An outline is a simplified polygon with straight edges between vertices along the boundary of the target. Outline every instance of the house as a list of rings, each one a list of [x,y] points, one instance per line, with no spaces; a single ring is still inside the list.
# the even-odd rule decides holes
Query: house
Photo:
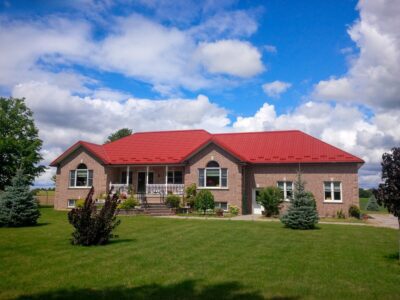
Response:
[[[291,197],[294,188],[293,184],[300,169],[306,184],[306,189],[312,192],[316,199],[318,211],[321,216],[331,216],[341,209],[346,215],[350,205],[359,205],[358,190],[358,169],[364,164],[363,160],[300,131],[281,131],[213,134],[203,130],[181,130],[177,131],[139,132],[116,141],[102,145],[78,141],[52,162],[51,166],[57,167],[55,209],[65,209],[74,207],[76,199],[85,197],[90,187],[94,186],[96,194],[107,192],[112,187],[127,190],[129,185],[134,193],[145,194],[148,201],[160,201],[160,196],[168,193],[183,194],[186,186],[195,183],[198,189],[208,189],[213,193],[217,206],[225,210],[231,205],[238,206],[243,214],[260,214],[262,209],[256,202],[256,195],[261,188],[269,186],[279,186],[283,191],[286,202]]]

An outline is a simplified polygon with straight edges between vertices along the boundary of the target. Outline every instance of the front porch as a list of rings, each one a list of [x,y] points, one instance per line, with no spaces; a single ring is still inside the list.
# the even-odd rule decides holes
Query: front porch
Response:
[[[149,197],[163,197],[169,193],[180,195],[184,195],[184,166],[180,165],[150,166],[134,166],[126,165],[128,166],[109,167],[108,172],[108,188],[111,189],[113,187],[115,191],[122,192],[129,194],[136,194],[145,195]]]

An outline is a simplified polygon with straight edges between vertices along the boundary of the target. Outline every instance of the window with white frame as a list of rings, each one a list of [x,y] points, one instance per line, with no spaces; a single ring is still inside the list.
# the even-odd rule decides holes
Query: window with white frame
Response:
[[[70,208],[75,208],[76,206],[76,200],[74,199],[68,199],[67,207]]]
[[[225,211],[229,210],[228,209],[228,203],[226,202],[215,202],[215,208],[218,209],[220,208],[221,209]]]
[[[293,182],[291,181],[279,181],[278,180],[277,185],[283,192],[283,196],[285,201],[289,201],[292,199],[293,195]]]
[[[168,171],[167,182],[170,184],[182,184],[183,182],[183,176],[182,171]]]
[[[324,182],[324,199],[325,201],[340,202],[342,201],[342,189],[341,182],[336,181],[332,181],[330,182]]]
[[[199,169],[199,181],[198,183],[199,187],[222,188],[228,187],[227,172],[228,170],[225,168],[220,168],[219,164],[215,161],[210,161],[206,166],[206,168],[203,168]]]
[[[69,186],[72,187],[91,187],[93,183],[93,170],[88,170],[86,165],[82,163],[80,164],[79,164],[76,170],[71,170],[70,173],[70,182]]]

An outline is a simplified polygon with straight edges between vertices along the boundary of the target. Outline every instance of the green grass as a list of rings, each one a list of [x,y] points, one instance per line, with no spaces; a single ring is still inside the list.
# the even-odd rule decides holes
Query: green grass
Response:
[[[36,195],[39,196],[44,196],[48,195],[49,196],[53,196],[55,195],[55,191],[53,190],[49,191],[42,190],[38,191]]]
[[[360,198],[360,208],[361,212],[366,214],[370,213],[387,214],[388,214],[388,212],[386,208],[382,206],[379,206],[379,211],[367,211],[366,208],[367,204],[369,200],[369,198]]]
[[[69,239],[72,228],[67,222],[65,212],[59,212],[48,209],[42,209],[41,225],[29,228],[0,228],[0,299],[16,298],[21,299],[78,299],[91,298],[114,299],[293,299],[398,299],[400,292],[400,266],[397,260],[398,232],[390,229],[359,226],[320,225],[320,229],[309,231],[297,231],[284,228],[277,222],[230,221],[136,217],[121,217],[122,222],[117,231],[120,237],[108,245],[96,247],[70,246]]]

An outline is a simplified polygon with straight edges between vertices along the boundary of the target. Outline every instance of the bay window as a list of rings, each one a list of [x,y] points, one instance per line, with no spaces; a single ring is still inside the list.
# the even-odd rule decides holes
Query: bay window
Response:
[[[211,161],[207,164],[206,168],[202,168],[198,170],[199,172],[199,181],[198,183],[199,187],[222,188],[224,188],[228,186],[227,170],[226,168],[220,168],[219,164],[215,161]]]
[[[70,173],[70,182],[69,186],[72,187],[91,187],[93,183],[93,170],[88,170],[86,165],[84,164],[79,164],[76,170],[71,170]]]
[[[329,182],[324,182],[324,201],[329,202],[342,202],[342,189],[341,182],[336,181],[333,181]]]

